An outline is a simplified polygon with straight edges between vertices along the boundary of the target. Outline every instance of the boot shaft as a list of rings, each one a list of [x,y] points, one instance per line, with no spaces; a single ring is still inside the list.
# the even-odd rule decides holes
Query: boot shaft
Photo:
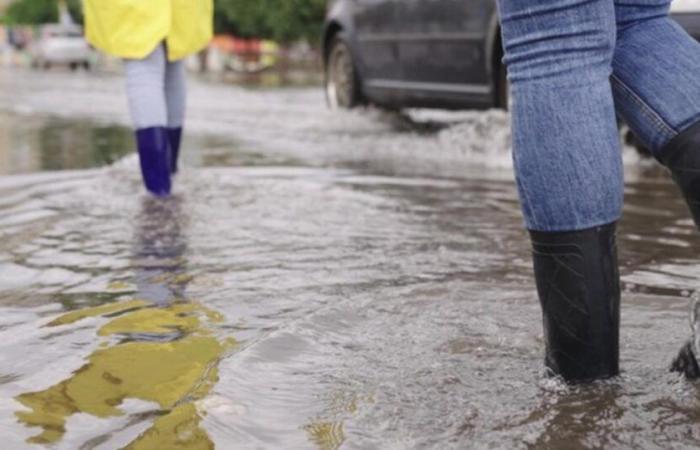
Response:
[[[178,172],[178,162],[179,156],[182,137],[182,130],[181,126],[176,128],[167,128],[168,139],[170,147],[170,160],[171,174],[174,174]]]
[[[153,127],[149,128],[136,130],[136,138],[142,175],[144,183],[148,191],[157,196],[166,196],[170,194],[171,190],[171,161],[169,141],[166,129],[163,127]]]
[[[659,161],[669,169],[674,180],[681,190],[697,227],[700,228],[700,121],[680,133],[668,143],[660,153]]]
[[[584,381],[615,376],[619,373],[619,344],[620,294],[615,232],[615,223],[580,231],[553,233],[531,231],[535,277],[542,309],[546,350],[546,365],[554,374],[562,376],[566,381]]]

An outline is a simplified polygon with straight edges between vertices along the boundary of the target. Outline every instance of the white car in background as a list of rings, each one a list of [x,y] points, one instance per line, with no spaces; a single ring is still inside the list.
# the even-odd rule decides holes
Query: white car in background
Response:
[[[700,12],[700,0],[673,0],[671,7],[671,12],[674,13]]]
[[[83,31],[81,27],[77,25],[67,25],[53,24],[41,26],[39,36],[32,46],[33,67],[47,69],[52,66],[57,65],[64,65],[69,67],[74,70],[80,67],[90,69],[92,52],[91,48],[83,36]]]

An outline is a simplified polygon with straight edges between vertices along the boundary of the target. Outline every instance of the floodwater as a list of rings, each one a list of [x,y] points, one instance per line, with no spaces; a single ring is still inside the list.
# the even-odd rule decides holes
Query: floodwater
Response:
[[[3,449],[211,449],[687,448],[700,445],[700,389],[667,370],[674,355],[688,335],[687,305],[700,280],[698,238],[681,200],[664,173],[626,148],[627,200],[619,238],[623,282],[622,375],[615,380],[572,388],[543,376],[541,318],[532,282],[527,235],[522,231],[515,190],[508,170],[507,117],[498,112],[453,114],[420,111],[397,117],[372,110],[329,114],[317,89],[252,91],[200,82],[191,83],[191,126],[175,196],[162,202],[143,196],[117,77],[0,72],[0,292],[0,433]]]

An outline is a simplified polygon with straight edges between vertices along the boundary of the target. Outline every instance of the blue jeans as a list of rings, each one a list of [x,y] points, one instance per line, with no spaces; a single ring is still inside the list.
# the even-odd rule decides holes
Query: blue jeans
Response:
[[[673,137],[700,119],[700,45],[668,17],[670,0],[499,0],[503,43],[512,91],[513,156],[521,202],[527,228],[538,231],[568,231],[584,229],[616,221],[621,215],[624,185],[620,143],[616,115],[625,121],[646,146],[657,155]]]

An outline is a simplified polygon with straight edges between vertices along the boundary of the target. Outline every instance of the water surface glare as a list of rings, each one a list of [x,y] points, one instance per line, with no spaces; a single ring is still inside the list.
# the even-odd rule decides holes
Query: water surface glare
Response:
[[[25,448],[31,443],[53,443],[56,448],[336,448],[395,448],[536,447],[630,445],[663,448],[700,444],[697,388],[666,371],[671,355],[686,336],[686,298],[700,276],[694,257],[697,240],[671,186],[663,181],[632,186],[628,195],[629,209],[620,238],[625,282],[622,378],[590,387],[566,388],[542,377],[540,315],[531,283],[527,242],[521,229],[513,188],[510,182],[387,177],[344,170],[284,166],[190,169],[179,176],[177,196],[163,203],[141,196],[134,157],[111,167],[83,172],[56,172],[3,178],[0,186],[2,250],[0,262],[0,430],[10,448]],[[669,214],[659,214],[649,196],[664,205]]]
[[[9,115],[0,123],[2,172],[19,174],[0,177],[0,435],[3,449],[463,449],[463,448],[687,448],[700,446],[700,392],[697,387],[668,372],[669,362],[688,335],[687,302],[700,281],[698,238],[680,197],[665,174],[645,167],[635,168],[626,192],[625,215],[618,235],[623,276],[622,377],[590,386],[568,387],[543,377],[541,319],[530,271],[529,243],[522,229],[513,182],[495,173],[496,169],[478,168],[465,179],[415,173],[399,157],[373,157],[371,139],[395,144],[390,156],[415,139],[410,131],[397,131],[359,115],[344,126],[339,119],[328,129],[322,121],[310,127],[321,144],[306,156],[301,152],[258,152],[227,137],[192,136],[186,145],[186,168],[178,177],[175,196],[165,202],[143,196],[135,156],[118,159],[131,149],[127,130],[116,126]],[[326,158],[318,155],[343,127],[358,135],[375,126],[377,135],[339,145],[338,154],[355,145],[359,148],[345,158]],[[3,134],[3,123],[23,123],[32,139],[28,154],[16,148],[25,133]],[[436,139],[421,133],[413,150],[418,155],[424,143],[459,145],[448,131]],[[488,115],[478,120],[476,139],[490,134]],[[473,142],[488,158],[489,141]]]

